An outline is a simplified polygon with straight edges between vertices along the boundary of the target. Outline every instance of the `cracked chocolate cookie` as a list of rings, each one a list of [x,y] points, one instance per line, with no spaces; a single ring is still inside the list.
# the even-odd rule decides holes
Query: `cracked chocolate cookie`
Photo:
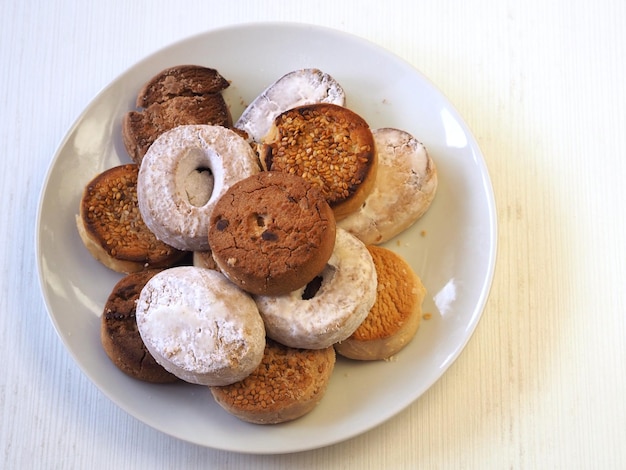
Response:
[[[215,262],[223,273],[234,283],[249,293],[263,295],[278,295],[288,293],[304,286],[323,270],[333,251],[335,240],[335,221],[332,210],[319,190],[303,178],[286,173],[269,171],[256,174],[236,183],[217,201],[210,220],[208,238]]]
[[[136,163],[140,164],[150,145],[164,132],[181,125],[200,124],[208,124],[232,127],[232,119],[230,112],[221,92],[230,86],[229,82],[214,69],[195,65],[179,65],[163,70],[146,83],[139,92],[136,101],[137,110],[130,111],[124,116],[122,124],[122,135],[124,144],[131,159]]]

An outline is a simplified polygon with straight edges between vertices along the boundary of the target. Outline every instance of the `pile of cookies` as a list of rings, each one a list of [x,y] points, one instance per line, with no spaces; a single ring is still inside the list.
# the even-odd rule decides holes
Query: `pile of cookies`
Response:
[[[76,220],[78,231],[88,251],[107,267],[125,275],[113,288],[102,313],[101,342],[108,356],[120,370],[137,379],[155,383],[182,381],[210,387],[214,399],[226,410],[244,421],[263,424],[290,421],[308,413],[323,398],[338,355],[357,360],[386,360],[410,342],[418,329],[425,289],[407,261],[380,245],[401,233],[428,210],[437,189],[437,169],[423,145],[405,131],[389,128],[372,130],[363,118],[347,107],[345,91],[333,77],[317,69],[295,70],[272,83],[249,105],[235,123],[221,92],[230,85],[216,70],[194,65],[169,67],[147,82],[137,96],[137,109],[127,112],[122,125],[123,140],[132,162],[105,170],[85,186]]]

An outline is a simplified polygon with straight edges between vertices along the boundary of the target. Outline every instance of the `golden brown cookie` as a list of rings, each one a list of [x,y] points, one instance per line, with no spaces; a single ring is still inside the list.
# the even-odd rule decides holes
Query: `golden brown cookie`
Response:
[[[148,270],[130,274],[121,279],[114,287],[107,300],[101,319],[101,343],[108,357],[121,371],[134,378],[144,381],[155,383],[170,383],[179,380],[173,375],[168,372],[154,360],[146,348],[140,336],[137,326],[135,314],[136,302],[143,287],[159,270]]]
[[[426,289],[409,264],[400,256],[387,248],[376,246],[367,246],[374,261],[378,278],[377,297],[375,302],[367,317],[349,338],[334,345],[337,353],[347,358],[362,360],[376,360],[385,359],[395,354],[407,345],[414,337],[418,329],[421,317],[421,306],[426,293]]]
[[[227,386],[210,388],[217,403],[227,411],[242,420],[257,424],[275,424],[300,418],[311,411],[318,404],[325,394],[327,386],[333,371],[336,358],[334,349],[330,347],[324,349],[312,350],[291,348],[271,340],[267,340],[264,356],[259,367],[243,380]]]
[[[260,158],[264,169],[295,174],[304,178],[319,187],[334,212],[336,220],[340,220],[359,208],[374,185],[377,168],[377,160],[374,138],[367,122],[356,113],[347,108],[329,103],[318,103],[291,109],[279,115],[268,133],[263,139],[263,144],[260,149]]]
[[[262,172],[235,183],[217,202],[210,219],[208,238],[214,259],[221,271],[238,286],[250,293],[264,295],[279,295],[293,291],[305,285],[323,270],[333,250],[335,241],[335,222],[332,211],[318,189],[301,177],[279,172]]]
[[[176,249],[158,240],[145,224],[138,207],[137,188],[138,166],[134,164],[126,164],[108,169],[98,175],[86,185],[81,199],[79,213],[76,218],[77,228],[84,245],[94,257],[110,269],[124,273],[135,272],[150,268],[160,268],[172,266],[184,256],[185,252]]]
[[[164,132],[181,125],[192,124],[208,124],[232,127],[232,119],[230,111],[221,93],[230,83],[214,69],[195,65],[180,65],[163,70],[144,85],[138,95],[136,102],[138,110],[129,112],[124,116],[122,124],[122,133],[124,144],[132,160],[136,163],[140,163],[151,144]]]

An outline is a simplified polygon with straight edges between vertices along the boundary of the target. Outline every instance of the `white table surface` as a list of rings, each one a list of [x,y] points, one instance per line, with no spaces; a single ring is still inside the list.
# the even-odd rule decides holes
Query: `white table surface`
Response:
[[[2,291],[0,297],[0,468],[256,468],[428,469],[491,468],[626,468],[626,254],[624,201],[626,197],[626,3],[620,0],[581,1],[420,0],[280,1],[121,1],[93,2],[4,0],[0,6],[0,155],[2,159],[0,249]],[[114,405],[79,370],[55,333],[38,288],[34,236],[39,193],[53,155],[64,134],[100,89],[137,61],[169,43],[216,27],[266,20],[305,22],[332,27],[371,40],[405,59],[430,78],[454,104],[473,131],[484,153],[495,191],[499,229],[498,261],[493,286],[481,321],[465,350],[440,380],[405,411],[371,431],[330,447],[295,454],[260,456],[219,451],[182,442],[149,428]]]

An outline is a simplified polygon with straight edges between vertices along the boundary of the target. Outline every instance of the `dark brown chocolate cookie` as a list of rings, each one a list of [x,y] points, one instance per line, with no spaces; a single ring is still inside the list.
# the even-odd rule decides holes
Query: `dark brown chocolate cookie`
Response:
[[[105,305],[101,320],[101,342],[107,355],[118,368],[129,376],[143,381],[155,383],[170,383],[179,380],[175,376],[167,371],[155,361],[146,348],[138,331],[135,315],[136,302],[144,285],[160,270],[154,269],[130,274],[121,279],[114,287]]]
[[[146,83],[139,93],[136,102],[138,110],[129,112],[124,116],[122,124],[122,133],[124,144],[132,160],[136,163],[140,163],[151,144],[163,133],[180,125],[199,124],[206,124],[232,127],[232,118],[228,107],[221,93],[230,84],[214,69],[192,65],[183,65],[165,69]]]

